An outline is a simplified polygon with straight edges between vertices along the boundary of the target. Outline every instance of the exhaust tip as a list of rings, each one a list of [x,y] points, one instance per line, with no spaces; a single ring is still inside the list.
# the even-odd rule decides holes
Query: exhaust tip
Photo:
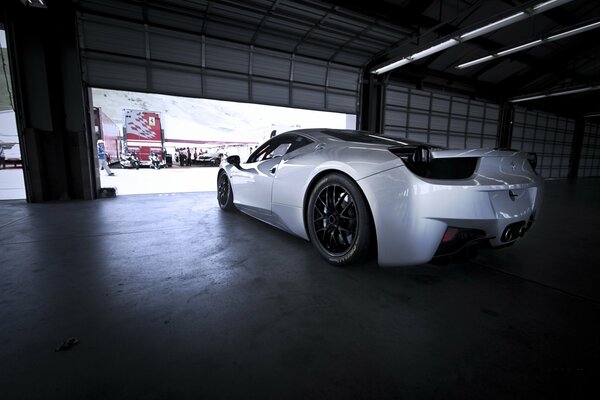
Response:
[[[520,237],[524,236],[524,235],[528,228],[525,221],[521,221],[508,225],[503,232],[500,238],[501,242],[509,242],[515,240]]]

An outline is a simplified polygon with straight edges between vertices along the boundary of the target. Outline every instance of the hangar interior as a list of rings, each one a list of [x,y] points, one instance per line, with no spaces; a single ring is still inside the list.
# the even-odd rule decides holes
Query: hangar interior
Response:
[[[585,398],[600,376],[598,269],[596,261],[600,165],[600,92],[599,3],[582,0],[373,0],[369,2],[328,0],[73,0],[9,0],[0,5],[7,42],[27,202],[1,202],[2,286],[1,303],[2,338],[0,386],[15,398],[283,398]],[[331,111],[357,115],[357,128],[390,137],[407,138],[449,148],[501,147],[538,153],[538,174],[547,179],[544,206],[538,225],[517,245],[455,264],[378,269],[375,262],[347,269],[333,269],[312,252],[309,244],[239,214],[221,214],[212,193],[98,199],[101,189],[92,125],[91,87]],[[66,352],[53,352],[55,345],[73,336],[81,342]]]

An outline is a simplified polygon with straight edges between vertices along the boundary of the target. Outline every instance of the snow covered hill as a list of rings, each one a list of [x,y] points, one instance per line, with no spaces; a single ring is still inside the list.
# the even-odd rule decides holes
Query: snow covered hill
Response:
[[[93,106],[100,107],[118,126],[123,127],[123,109],[153,111],[161,113],[166,139],[194,140],[239,140],[259,143],[265,140],[273,129],[280,133],[293,129],[315,127],[346,128],[348,123],[353,124],[353,115],[348,118],[345,114],[260,105],[162,95],[99,89],[92,89]]]

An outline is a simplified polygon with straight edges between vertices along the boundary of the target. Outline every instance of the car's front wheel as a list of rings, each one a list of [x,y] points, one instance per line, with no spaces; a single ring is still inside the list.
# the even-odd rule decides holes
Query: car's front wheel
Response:
[[[217,197],[220,208],[226,211],[230,211],[235,209],[235,206],[233,202],[233,194],[230,182],[227,175],[224,171],[220,171],[218,176],[217,183]]]
[[[307,211],[307,222],[310,239],[319,252],[329,263],[339,266],[344,266],[364,258],[369,252],[371,237],[371,230],[370,215],[364,197],[355,182],[350,178],[342,174],[334,173],[325,176],[318,181],[310,195]]]

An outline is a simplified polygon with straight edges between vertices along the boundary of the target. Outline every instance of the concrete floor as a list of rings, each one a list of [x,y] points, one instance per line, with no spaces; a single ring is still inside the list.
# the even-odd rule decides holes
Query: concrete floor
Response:
[[[572,185],[561,181],[548,182],[544,210],[539,222],[523,241],[508,249],[482,251],[475,261],[440,266],[430,264],[405,268],[381,269],[374,262],[342,270],[325,264],[309,244],[239,213],[223,213],[218,209],[214,193],[126,196],[89,202],[32,204],[16,201],[0,201],[0,397],[7,399],[529,399],[569,399],[598,398],[600,371],[600,276],[599,272],[600,180],[593,179]],[[69,351],[54,352],[55,347],[71,336],[81,341]]]

